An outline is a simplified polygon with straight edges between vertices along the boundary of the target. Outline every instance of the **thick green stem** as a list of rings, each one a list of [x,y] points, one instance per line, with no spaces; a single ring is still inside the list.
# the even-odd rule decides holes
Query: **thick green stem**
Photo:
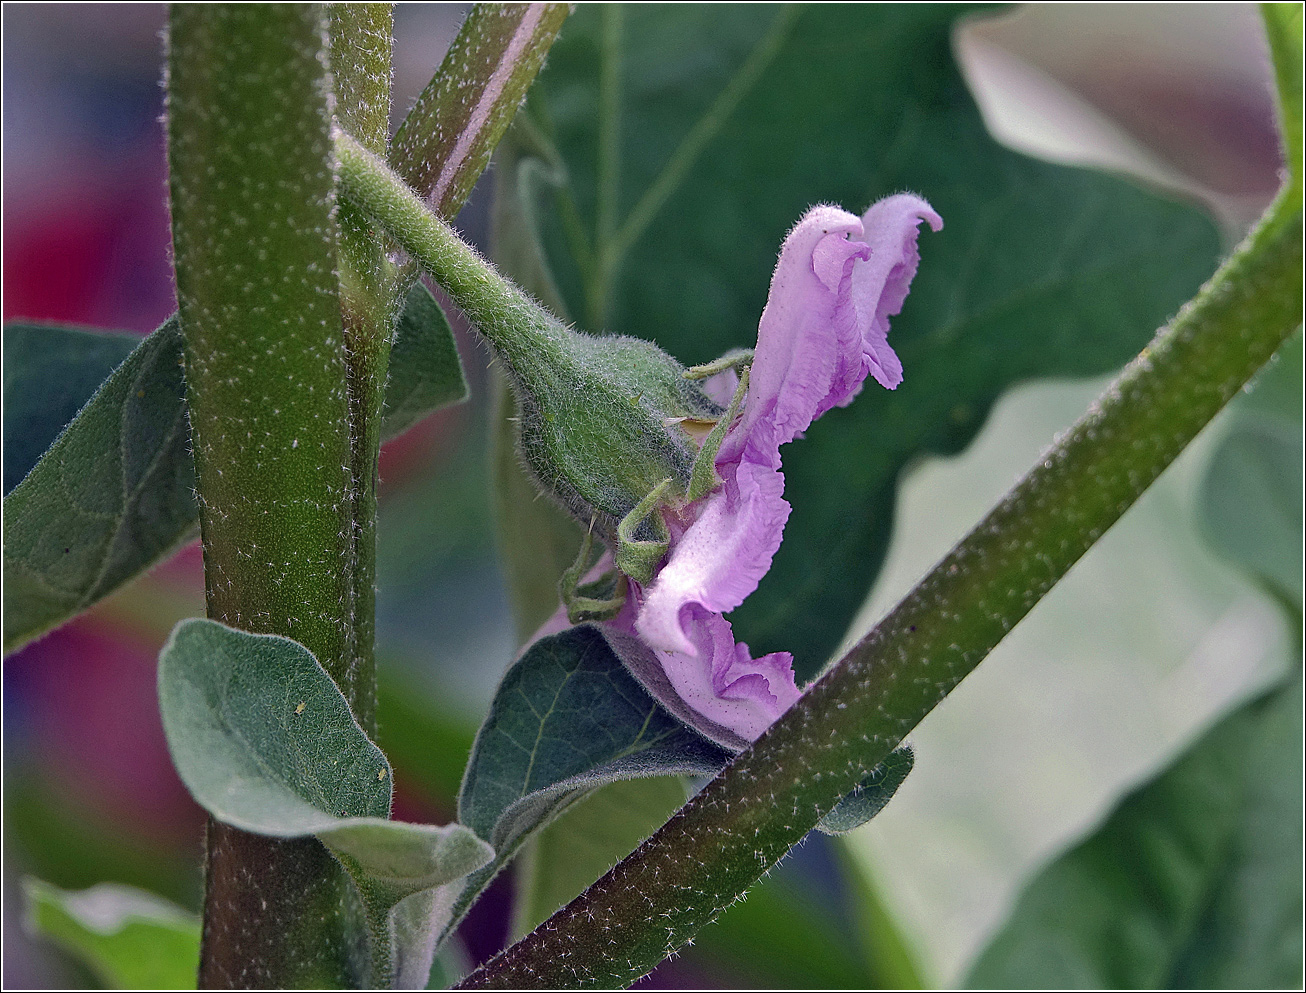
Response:
[[[1120,516],[1302,321],[1302,220],[1299,205],[1289,192],[1200,293],[1130,366],[1090,411],[965,539],[877,627],[807,692],[787,713],[644,845],[541,927],[463,981],[459,988],[612,987],[629,984],[681,946],[787,852],[971,670]]]
[[[392,337],[402,299],[403,279],[388,256],[393,247],[388,237],[350,203],[340,203],[337,218],[339,233],[337,264],[348,379],[353,558],[354,564],[349,606],[352,663],[348,668],[349,683],[340,685],[359,722],[370,735],[376,732],[375,600],[376,518],[381,418]],[[377,154],[384,155],[388,144],[392,27],[392,5],[387,3],[332,4],[330,8],[331,64],[337,97],[335,112],[338,124]]]
[[[340,686],[351,686],[353,659],[348,611],[354,571],[347,385],[337,281],[330,107],[324,11],[317,5],[179,5],[171,9],[169,35],[169,164],[179,312],[185,343],[187,401],[193,437],[209,616],[244,630],[290,636],[310,648]],[[207,838],[205,917],[199,983],[215,987],[335,985],[358,975],[350,919],[351,886],[335,861],[314,840],[279,842],[211,821]]]

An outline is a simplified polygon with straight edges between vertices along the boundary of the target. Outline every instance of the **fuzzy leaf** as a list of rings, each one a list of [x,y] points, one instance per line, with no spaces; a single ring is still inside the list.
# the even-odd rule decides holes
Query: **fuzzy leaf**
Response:
[[[866,824],[885,807],[915,765],[912,747],[904,745],[895,750],[858,786],[843,798],[837,806],[819,822],[817,829],[827,834],[844,834]]]
[[[875,199],[906,189],[924,196],[945,219],[944,232],[921,236],[922,263],[903,312],[892,320],[891,340],[905,368],[905,382],[893,393],[870,386],[849,408],[830,412],[784,452],[786,496],[793,506],[783,545],[757,591],[731,617],[737,637],[758,653],[792,650],[800,678],[813,676],[842,638],[886,554],[898,474],[924,453],[956,453],[973,438],[996,398],[1012,384],[1036,376],[1092,376],[1124,363],[1212,271],[1220,246],[1215,228],[1198,209],[1169,202],[1105,174],[1045,164],[1002,148],[990,137],[951,57],[950,34],[961,8],[926,5],[659,7],[592,5],[572,15],[527,106],[558,160],[541,159],[565,184],[542,190],[542,239],[561,294],[583,327],[652,339],[687,365],[708,361],[734,347],[752,347],[777,251],[787,230],[812,202],[834,202],[859,212]]]
[[[458,905],[463,910],[516,853],[525,838],[589,792],[614,781],[678,774],[708,774],[717,771],[730,755],[665,713],[625,669],[596,628],[585,625],[539,640],[506,672],[475,742],[459,799],[459,819],[495,848],[495,860],[473,876]]]
[[[5,472],[18,471],[32,449],[47,453],[4,500],[5,612],[4,646],[8,653],[85,610],[168,555],[195,534],[197,519],[181,363],[181,342],[175,315],[148,337],[96,334],[62,326],[14,325],[5,327]],[[398,327],[382,433],[392,438],[435,409],[466,399],[466,385],[451,329],[435,298],[420,284],[411,288]],[[32,398],[46,397],[49,383],[60,384],[58,409],[77,414],[70,423]],[[128,351],[126,359],[101,383],[93,374]]]
[[[216,819],[254,833],[287,839],[315,835],[334,853],[355,880],[367,908],[375,942],[392,942],[392,947],[373,947],[373,955],[388,956],[396,975],[408,983],[429,969],[437,935],[459,886],[444,888],[488,862],[491,848],[461,825],[438,827],[387,820],[393,779],[388,761],[357,724],[338,688],[306,647],[284,637],[239,632],[213,621],[196,619],[178,624],[159,658],[159,696],[165,731],[177,771],[196,800]]]
[[[195,530],[194,476],[183,400],[180,336],[175,316],[139,344],[99,389],[31,471],[4,500],[4,648],[9,652],[65,621],[130,580],[189,538]],[[36,377],[58,376],[51,361],[22,368],[6,384],[6,396],[38,393],[44,386]],[[60,341],[78,341],[83,333],[43,328],[55,355],[73,353],[57,346]],[[6,439],[19,426],[5,420]]]
[[[3,327],[4,379],[4,445],[3,486],[6,496],[24,478],[55,439],[109,375],[140,342],[140,336],[126,333],[110,333],[36,324],[14,323]]]
[[[539,640],[505,675],[476,741],[460,796],[459,819],[494,846],[500,860],[508,859],[524,837],[583,794],[612,780],[681,773],[715,773],[729,756],[664,712],[627,672],[596,628],[585,625]]]
[[[466,400],[468,389],[453,333],[441,307],[426,287],[417,282],[408,292],[390,355],[389,380],[386,385],[381,437],[386,439],[399,435],[433,411]]]
[[[103,884],[78,892],[65,891],[32,877],[23,882],[27,903],[25,923],[28,929],[51,940],[89,967],[107,988],[134,990],[159,989],[195,989],[199,960],[200,918],[149,892],[117,884]]]

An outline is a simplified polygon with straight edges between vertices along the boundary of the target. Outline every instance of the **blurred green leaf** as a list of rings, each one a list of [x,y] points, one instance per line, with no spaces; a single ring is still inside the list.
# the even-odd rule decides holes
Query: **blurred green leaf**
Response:
[[[180,776],[196,800],[217,819],[253,833],[284,838],[316,835],[351,873],[367,908],[373,940],[373,969],[385,976],[392,967],[401,984],[425,983],[435,946],[437,889],[460,879],[492,858],[491,848],[460,824],[441,827],[388,821],[392,782],[390,764],[355,721],[339,689],[308,650],[288,638],[239,632],[211,620],[195,619],[178,624],[159,658],[159,698],[168,744]]]
[[[15,323],[3,327],[3,398],[5,431],[3,465],[3,487],[6,495],[20,482],[106,378],[140,342],[140,336],[126,333],[105,333],[68,327]]]
[[[1272,362],[1232,404],[1225,433],[1212,454],[1198,494],[1198,520],[1211,546],[1228,560],[1236,563],[1294,609],[1296,622],[1300,624],[1303,594],[1302,579],[1303,438],[1302,411],[1303,340],[1300,333],[1283,346]]]
[[[179,332],[175,316],[139,344],[110,376],[22,482],[4,500],[4,650],[15,649],[84,610],[176,548],[195,528],[194,477],[184,405]],[[35,375],[53,376],[52,361],[20,371],[11,382],[6,368],[6,389],[40,395],[44,385]],[[68,354],[56,342],[79,339],[53,327],[44,331],[53,355]],[[15,427],[6,420],[6,436]]]
[[[16,762],[6,771],[4,790],[4,823],[8,849],[27,871],[62,889],[84,889],[106,880],[150,891],[188,907],[199,906],[200,875],[190,846],[162,846],[157,838],[104,818],[102,811],[78,801],[74,792],[55,779],[22,771]]]
[[[378,667],[378,743],[390,758],[401,780],[411,779],[432,799],[452,810],[455,805],[466,761],[470,754],[476,730],[474,721],[461,712],[442,707],[430,693],[424,692],[416,680],[398,673],[398,666],[383,660]]]
[[[927,987],[916,955],[907,936],[883,899],[879,882],[869,866],[851,850],[847,839],[838,839],[836,848],[845,878],[852,890],[853,923],[874,987],[885,989],[922,989]]]
[[[1299,671],[1288,683],[1233,712],[1157,776],[1128,795],[1095,833],[1045,868],[1024,890],[1009,921],[979,958],[966,981],[973,988],[1299,988],[1302,980],[1302,684]]]
[[[27,901],[26,924],[30,931],[47,937],[86,964],[109,988],[132,990],[161,989],[196,989],[199,962],[200,918],[146,891],[115,884],[102,884],[80,892],[68,892],[31,877],[24,884]]]
[[[1300,610],[1303,592],[1302,575],[1303,437],[1300,422],[1295,426],[1268,419],[1242,417],[1230,429],[1215,449],[1199,495],[1199,512],[1211,544],[1228,559],[1236,563]]]
[[[181,341],[175,316],[148,337],[97,334],[60,326],[12,325],[5,327],[5,465],[17,468],[35,446],[47,453],[4,501],[5,652],[12,651],[91,606],[162,559],[194,535],[197,517],[181,363]],[[431,411],[466,398],[466,386],[451,329],[433,296],[419,284],[410,290],[397,331],[383,435],[394,437]],[[131,354],[105,379],[94,374],[126,350]],[[70,423],[59,420],[68,409],[77,415]]]
[[[855,209],[904,188],[923,194],[946,220],[943,233],[922,235],[920,273],[891,337],[907,376],[894,394],[871,387],[849,409],[833,411],[785,452],[786,496],[794,507],[775,566],[733,618],[738,635],[757,651],[792,650],[801,676],[810,678],[837,644],[875,577],[889,538],[897,475],[924,452],[953,453],[969,442],[1003,389],[1030,376],[1094,375],[1125,362],[1209,274],[1218,255],[1218,234],[1204,215],[1099,173],[1048,165],[1006,150],[989,137],[952,59],[949,36],[960,9],[917,4],[798,7],[583,7],[570,19],[528,104],[568,178],[543,204],[543,240],[562,295],[585,327],[651,338],[689,365],[753,343],[775,255],[787,230],[810,203],[827,201]]]
[[[762,989],[880,989],[850,934],[849,921],[830,893],[817,894],[796,883],[783,865],[751,889],[745,899],[727,908],[715,922],[702,929],[681,958],[689,968],[709,974],[724,972],[721,985]]]

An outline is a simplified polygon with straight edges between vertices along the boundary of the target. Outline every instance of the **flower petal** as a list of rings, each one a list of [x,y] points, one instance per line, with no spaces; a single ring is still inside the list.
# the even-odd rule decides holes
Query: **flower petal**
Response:
[[[750,741],[755,739],[800,696],[792,671],[792,655],[783,652],[771,654],[755,660],[750,657],[747,646],[735,644],[731,624],[719,615],[692,604],[685,612],[685,619],[696,648],[696,657],[654,649],[676,694],[698,713]]]
[[[856,216],[836,207],[818,206],[809,210],[786,237],[773,275],[768,300],[761,317],[747,400],[742,415],[723,445],[717,462],[737,460],[746,446],[755,448],[755,459],[779,467],[778,446],[794,439],[809,426],[828,394],[841,349],[850,343],[837,341],[831,334],[839,299],[848,282],[853,263],[870,252],[861,240],[863,223]]]
[[[919,262],[918,225],[924,219],[936,232],[942,229],[942,220],[926,201],[913,194],[904,193],[885,198],[872,205],[863,216],[864,238],[870,248],[869,258],[853,267],[851,300],[863,338],[863,379],[868,372],[885,388],[894,389],[902,382],[902,365],[887,341],[890,317],[900,313]]]
[[[635,625],[640,637],[656,649],[693,656],[699,651],[691,636],[694,625],[687,611],[694,604],[711,612],[724,613],[737,607],[758,586],[781,542],[790,507],[783,497],[784,480],[778,469],[746,461],[734,466],[722,466],[724,484],[702,500],[699,515],[677,539],[673,539],[669,558],[651,584]]]

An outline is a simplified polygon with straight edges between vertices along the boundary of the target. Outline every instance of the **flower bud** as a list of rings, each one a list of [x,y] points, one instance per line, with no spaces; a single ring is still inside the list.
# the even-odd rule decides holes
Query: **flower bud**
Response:
[[[614,548],[617,525],[647,496],[670,478],[670,498],[684,497],[700,447],[681,424],[716,421],[725,410],[705,394],[699,384],[684,377],[684,366],[651,343],[628,337],[596,338],[558,326],[547,337],[547,347],[501,349],[518,403],[520,452],[541,487],[559,499],[580,521],[593,526]],[[655,523],[649,519],[635,528],[635,538],[654,539]]]

